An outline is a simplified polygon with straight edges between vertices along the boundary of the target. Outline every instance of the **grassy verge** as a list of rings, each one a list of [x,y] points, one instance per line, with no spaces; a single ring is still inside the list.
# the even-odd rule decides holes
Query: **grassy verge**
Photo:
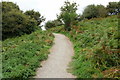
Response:
[[[71,72],[75,75],[80,78],[92,78],[90,77],[99,78],[103,77],[110,78],[115,78],[119,77],[119,70],[120,60],[118,56],[119,56],[118,41],[117,31],[118,29],[118,20],[116,16],[112,16],[112,17],[105,18],[101,18],[85,21],[79,23],[79,28],[73,28],[76,30],[72,34],[76,36],[72,36],[72,37],[74,44],[75,51],[75,55],[73,59],[72,66],[73,71]]]
[[[22,35],[24,36],[8,39],[4,41],[3,40],[2,51],[2,68],[3,78],[28,78],[35,75],[36,69],[37,68],[40,66],[40,62],[43,60],[47,59],[49,52],[49,48],[51,47],[53,37],[52,37],[50,32],[42,31],[36,31],[29,35]]]
[[[73,43],[74,45],[75,54],[71,63],[71,72],[79,78],[99,78],[103,77],[108,78],[115,78],[119,77],[119,68],[120,62],[119,55],[120,55],[118,47],[118,34],[117,36],[118,28],[118,20],[116,16],[111,16],[113,17],[103,18],[99,18],[88,20],[83,21],[79,23],[79,26],[73,26],[73,29],[69,32],[64,31],[63,27],[61,27],[50,29],[53,31],[58,33],[62,33],[69,37]]]

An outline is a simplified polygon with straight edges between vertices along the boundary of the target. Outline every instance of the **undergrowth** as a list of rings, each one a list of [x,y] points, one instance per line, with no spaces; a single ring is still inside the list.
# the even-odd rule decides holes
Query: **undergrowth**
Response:
[[[2,51],[2,70],[3,78],[29,78],[35,75],[36,71],[36,67],[37,69],[40,65],[40,62],[43,60],[47,59],[49,52],[49,48],[51,47],[52,43],[52,41],[53,37],[52,37],[50,32],[43,31],[37,30],[39,31],[36,31],[29,35],[24,35],[20,37],[12,38],[8,39],[4,41],[3,40]]]

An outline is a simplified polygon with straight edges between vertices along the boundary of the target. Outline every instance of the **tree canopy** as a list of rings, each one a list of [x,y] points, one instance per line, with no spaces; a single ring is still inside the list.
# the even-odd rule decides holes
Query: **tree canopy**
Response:
[[[24,13],[37,21],[37,25],[38,25],[42,24],[40,23],[46,20],[45,19],[43,16],[42,17],[40,13],[33,10],[28,10],[30,11],[27,11]]]
[[[71,30],[72,25],[76,24],[76,22],[78,15],[76,12],[77,10],[77,4],[75,3],[70,3],[69,1],[65,1],[64,5],[61,7],[61,12],[59,16],[58,17],[59,20],[62,20],[60,21],[65,23],[63,23],[65,27],[65,30],[69,31],[70,30]]]
[[[39,28],[37,28],[37,24],[38,24],[36,19],[28,16],[29,15],[24,14],[23,11],[20,10],[18,5],[12,2],[2,2],[2,12],[3,10],[2,15],[2,38],[3,40],[7,38],[12,37],[19,36],[25,34],[29,34]],[[37,12],[33,12],[37,14],[33,15],[38,17],[35,18],[37,18],[41,15]]]
[[[96,5],[96,7],[93,3],[93,5],[89,5],[84,9],[83,14],[84,18],[90,19],[93,18],[102,17],[106,17],[107,16],[107,12],[106,8],[102,5]]]
[[[2,2],[2,12],[5,13],[9,12],[10,11],[20,11],[19,6],[16,4],[12,2]]]
[[[120,11],[120,1],[118,2],[109,2],[109,5],[108,3],[107,8],[109,15],[117,15]]]

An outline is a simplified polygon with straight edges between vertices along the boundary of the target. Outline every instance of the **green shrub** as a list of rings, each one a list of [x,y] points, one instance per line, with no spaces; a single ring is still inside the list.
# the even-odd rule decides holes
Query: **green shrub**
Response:
[[[48,29],[59,26],[63,25],[62,24],[59,20],[54,20],[52,21],[47,21],[45,25],[45,28]]]
[[[23,35],[24,34],[29,34],[36,30],[37,29],[38,29],[37,25],[37,21],[36,20],[32,18],[27,15],[24,14],[19,8],[19,6],[12,2],[1,2],[2,4],[2,13],[3,11],[2,16],[2,34],[3,32],[2,39],[4,40],[10,37],[14,37]],[[37,14],[36,15],[37,17]]]
[[[13,36],[17,36],[22,35],[26,33],[28,34],[34,31],[35,31],[36,21],[30,18],[24,14],[18,11],[19,12],[11,11],[10,12],[3,14],[2,17],[3,21],[2,19],[2,28],[3,36],[2,34],[3,39],[5,39],[10,36],[12,37]]]
[[[54,22],[52,21],[48,21],[47,23],[46,21],[45,28],[47,29],[52,28],[56,26]]]

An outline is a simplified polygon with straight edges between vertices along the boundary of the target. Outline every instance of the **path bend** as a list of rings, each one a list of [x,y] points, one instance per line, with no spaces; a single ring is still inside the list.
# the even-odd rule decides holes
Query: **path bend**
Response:
[[[70,73],[67,72],[68,67],[69,63],[70,62],[71,62],[73,54],[74,54],[74,52],[72,44],[69,39],[70,38],[68,38],[62,34],[59,34],[53,33],[54,37],[55,36],[54,40],[54,44],[52,48],[50,49],[50,53],[47,60],[42,62],[42,67],[38,68],[37,72],[37,76],[36,74],[35,78],[75,78],[75,76],[74,76]]]

